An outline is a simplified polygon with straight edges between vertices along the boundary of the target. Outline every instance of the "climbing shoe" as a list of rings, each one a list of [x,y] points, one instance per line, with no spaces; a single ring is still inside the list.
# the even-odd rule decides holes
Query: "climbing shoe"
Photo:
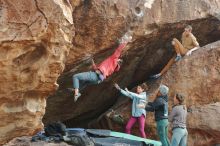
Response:
[[[159,72],[158,74],[152,75],[151,78],[156,79],[157,79],[162,76],[161,75]]]
[[[74,102],[76,102],[81,95],[79,92],[78,94],[74,96]]]
[[[175,59],[175,63],[176,62],[182,59],[182,56],[181,55],[177,55]]]

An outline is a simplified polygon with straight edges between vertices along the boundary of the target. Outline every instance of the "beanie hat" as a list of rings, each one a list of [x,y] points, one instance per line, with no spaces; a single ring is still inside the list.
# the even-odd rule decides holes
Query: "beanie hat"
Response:
[[[160,93],[164,96],[168,94],[169,90],[170,89],[166,86],[162,84],[163,85],[160,85],[159,89]]]

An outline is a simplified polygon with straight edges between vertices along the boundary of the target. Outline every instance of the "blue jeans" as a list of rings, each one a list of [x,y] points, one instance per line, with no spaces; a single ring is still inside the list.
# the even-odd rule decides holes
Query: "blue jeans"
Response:
[[[171,141],[171,146],[187,146],[187,140],[188,132],[186,128],[182,129],[183,128],[177,128],[173,129],[172,133],[173,133]]]
[[[79,88],[81,89],[87,86],[88,85],[93,84],[97,84],[101,82],[101,80],[98,76],[96,72],[90,71],[89,72],[85,72],[76,74],[73,76],[73,86],[75,89],[79,89]]]
[[[164,119],[162,120],[156,121],[157,127],[157,133],[159,137],[162,144],[162,146],[170,146],[170,143],[168,137],[168,122],[169,124],[168,119]]]

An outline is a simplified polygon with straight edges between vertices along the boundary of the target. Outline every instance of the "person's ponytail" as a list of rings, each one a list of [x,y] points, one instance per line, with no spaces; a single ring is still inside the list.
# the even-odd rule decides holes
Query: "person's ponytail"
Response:
[[[149,90],[148,89],[148,85],[145,83],[143,83],[139,86],[145,91]]]
[[[184,105],[185,97],[184,96],[178,93],[176,94],[176,98],[179,102],[179,105],[183,105],[183,109],[186,110],[187,109],[185,103]]]

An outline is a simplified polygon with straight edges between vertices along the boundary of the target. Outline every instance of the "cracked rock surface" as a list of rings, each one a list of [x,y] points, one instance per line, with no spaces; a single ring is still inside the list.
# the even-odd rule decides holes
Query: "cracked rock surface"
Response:
[[[56,80],[64,69],[66,58],[69,52],[69,48],[72,46],[71,42],[74,30],[72,16],[72,7],[68,1],[54,0],[1,0],[0,3],[0,83],[0,116],[1,120],[0,125],[0,145],[15,137],[26,135],[32,135],[43,128],[42,119],[45,112],[46,102],[46,98],[56,90],[58,86]]]

